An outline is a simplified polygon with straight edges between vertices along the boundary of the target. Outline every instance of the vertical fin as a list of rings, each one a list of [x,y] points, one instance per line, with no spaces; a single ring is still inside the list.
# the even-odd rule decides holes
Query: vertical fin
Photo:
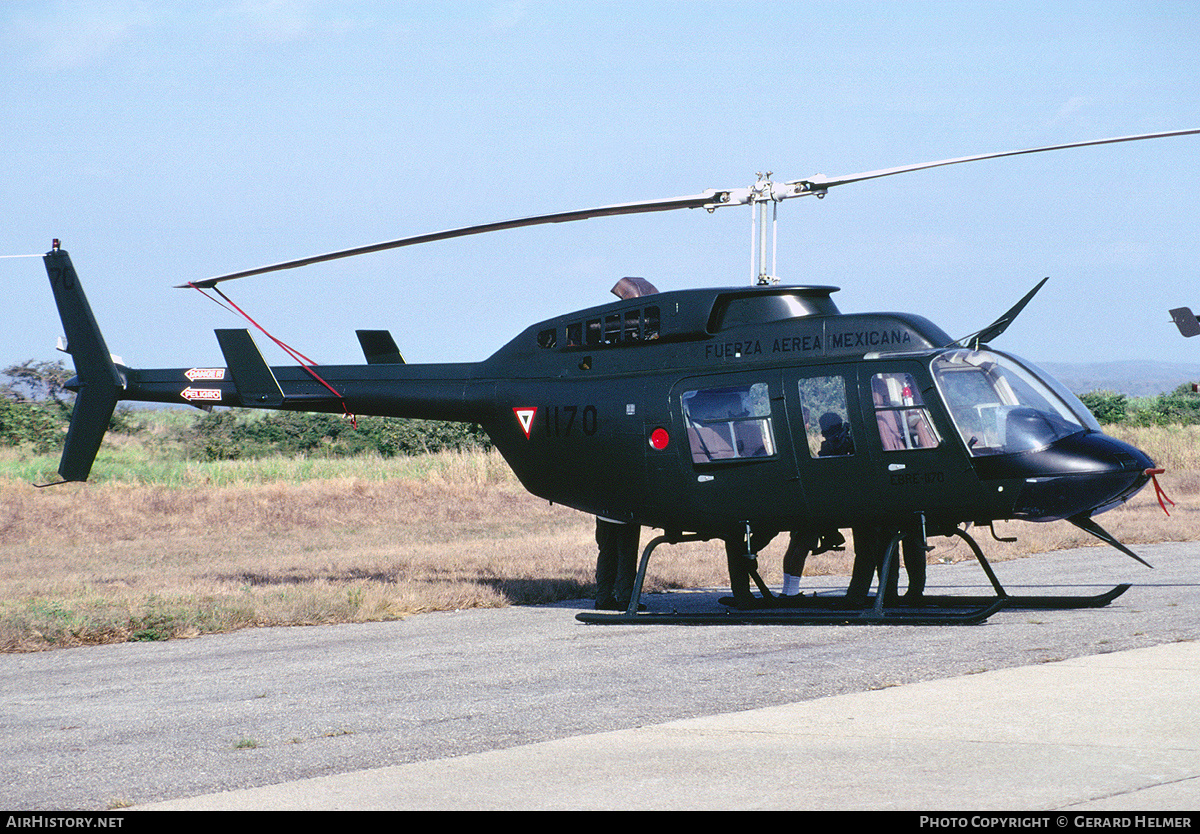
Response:
[[[77,375],[68,385],[77,395],[58,472],[63,479],[69,481],[83,481],[87,478],[125,384],[124,377],[112,359],[67,252],[59,249],[55,240],[55,247],[43,257],[67,340],[67,352],[71,354]]]
[[[1185,337],[1189,337],[1200,335],[1200,321],[1189,308],[1185,307],[1168,310],[1181,334]]]

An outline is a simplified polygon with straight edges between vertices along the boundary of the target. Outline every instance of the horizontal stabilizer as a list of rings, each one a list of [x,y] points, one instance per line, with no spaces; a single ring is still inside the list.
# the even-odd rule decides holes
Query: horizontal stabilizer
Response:
[[[1189,337],[1200,335],[1200,319],[1192,313],[1190,309],[1186,307],[1170,309],[1169,313],[1180,332],[1185,337]]]
[[[274,407],[283,404],[284,395],[275,376],[264,359],[248,330],[242,329],[216,329],[215,333],[243,404],[264,407]]]
[[[356,333],[368,364],[405,364],[405,361],[389,331],[385,330],[357,330]]]

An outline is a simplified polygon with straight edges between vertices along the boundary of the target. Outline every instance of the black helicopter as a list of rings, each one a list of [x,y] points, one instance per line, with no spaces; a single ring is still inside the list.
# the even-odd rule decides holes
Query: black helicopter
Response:
[[[967,529],[1009,519],[1045,522],[1064,519],[1134,557],[1092,518],[1132,497],[1160,471],[1144,453],[1104,434],[1084,404],[1051,377],[1024,360],[989,347],[1041,287],[1044,280],[991,326],[958,340],[921,316],[904,313],[840,313],[832,298],[835,286],[783,286],[766,269],[768,208],[795,196],[823,196],[833,186],[938,166],[1027,153],[1198,133],[1192,129],[972,156],[838,177],[821,176],[779,184],[762,174],[753,187],[536,216],[415,236],[187,283],[231,303],[217,285],[231,279],[425,242],[530,225],[672,209],[752,205],[757,243],[756,282],[750,286],[659,292],[645,279],[623,278],[613,290],[620,300],[534,324],[481,363],[407,365],[388,331],[357,331],[366,365],[269,367],[247,329],[216,330],[226,368],[130,369],[111,358],[67,253],[56,242],[44,259],[77,373],[69,385],[78,395],[59,470],[63,481],[86,480],[116,404],[122,400],[434,419],[479,423],[530,493],[605,519],[662,530],[643,550],[633,597],[624,614],[582,613],[585,622],[978,622],[1004,606],[1071,608],[1106,604],[1129,587],[1123,584],[1095,597],[1014,597],[1007,594]],[[752,560],[761,543],[782,532],[840,528],[884,530],[881,576],[888,576],[903,538],[925,553],[927,536],[958,536],[968,543],[996,590],[994,597],[923,597],[919,605],[889,600],[882,587],[861,605],[810,596],[784,606],[757,577]],[[705,615],[637,611],[650,553],[660,544],[714,538],[739,551],[763,593],[762,608]]]

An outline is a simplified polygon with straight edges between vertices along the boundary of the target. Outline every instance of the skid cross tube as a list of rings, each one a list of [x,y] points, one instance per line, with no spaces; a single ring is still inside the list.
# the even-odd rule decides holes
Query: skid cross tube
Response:
[[[636,615],[639,607],[646,571],[651,553],[657,546],[663,543],[675,543],[697,541],[707,541],[708,537],[694,534],[679,536],[672,536],[664,534],[653,538],[643,550],[631,595],[630,602],[625,614],[632,617]]]
[[[893,536],[885,552],[880,568],[878,586],[874,602],[873,610],[875,617],[883,619],[884,607],[890,582],[890,570],[893,559],[898,552],[900,543],[905,535],[904,530],[898,530]]]

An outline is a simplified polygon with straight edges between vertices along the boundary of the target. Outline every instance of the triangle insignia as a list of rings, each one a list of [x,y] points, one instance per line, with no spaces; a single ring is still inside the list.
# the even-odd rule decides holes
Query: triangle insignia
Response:
[[[537,412],[537,407],[514,407],[513,411],[517,418],[528,440],[531,433],[532,422]]]

